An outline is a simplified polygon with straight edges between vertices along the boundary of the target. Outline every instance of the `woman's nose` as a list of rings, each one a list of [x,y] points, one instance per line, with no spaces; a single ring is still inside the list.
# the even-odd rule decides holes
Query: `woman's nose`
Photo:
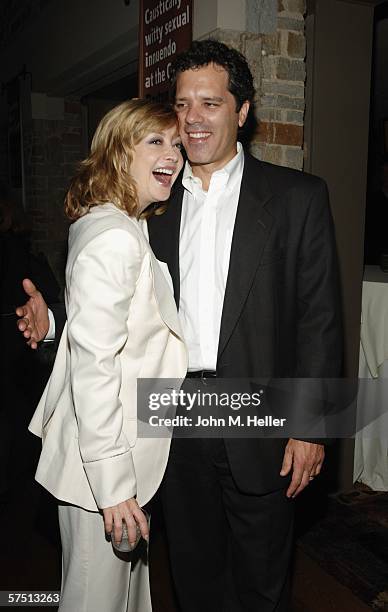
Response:
[[[176,147],[176,146],[171,144],[166,150],[165,153],[165,158],[172,161],[177,162],[179,158],[179,153]]]

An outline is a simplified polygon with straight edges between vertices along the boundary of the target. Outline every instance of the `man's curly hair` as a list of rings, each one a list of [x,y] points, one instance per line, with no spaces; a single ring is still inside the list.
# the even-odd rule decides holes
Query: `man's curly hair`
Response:
[[[242,104],[246,101],[253,101],[255,91],[254,88],[252,75],[246,59],[241,53],[214,39],[208,39],[201,41],[194,41],[188,50],[178,55],[172,63],[170,72],[171,90],[172,97],[175,98],[176,90],[176,83],[178,75],[186,70],[199,68],[207,65],[213,63],[222,67],[228,73],[229,79],[228,89],[234,97],[236,101],[236,112],[240,111]]]

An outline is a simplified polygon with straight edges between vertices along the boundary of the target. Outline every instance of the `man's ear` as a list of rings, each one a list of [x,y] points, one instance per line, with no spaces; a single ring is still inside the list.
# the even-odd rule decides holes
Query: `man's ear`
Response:
[[[238,123],[240,128],[242,128],[245,122],[246,121],[250,106],[250,103],[247,99],[242,105],[239,112],[238,113]]]

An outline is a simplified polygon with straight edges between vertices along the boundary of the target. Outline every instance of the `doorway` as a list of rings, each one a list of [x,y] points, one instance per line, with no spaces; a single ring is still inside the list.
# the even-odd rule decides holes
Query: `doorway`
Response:
[[[93,91],[84,96],[81,100],[83,106],[85,118],[84,122],[85,146],[89,150],[94,133],[101,118],[110,110],[117,105],[126,100],[136,97],[138,94],[138,74],[136,72]]]
[[[364,236],[365,212],[368,178],[368,157],[374,24],[379,6],[388,3],[377,0],[308,0],[306,21],[307,61],[305,137],[305,170],[324,178],[328,185],[336,233],[341,279],[345,342],[344,371],[345,376],[354,378],[358,376],[361,310],[361,299],[364,259]],[[354,440],[343,440],[336,448],[336,456],[332,458],[332,487],[337,490],[351,487],[353,483]]]

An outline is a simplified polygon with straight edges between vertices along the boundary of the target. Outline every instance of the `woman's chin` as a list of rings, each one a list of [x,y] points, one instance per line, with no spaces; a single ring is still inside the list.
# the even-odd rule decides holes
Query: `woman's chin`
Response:
[[[162,202],[167,201],[170,197],[171,191],[171,187],[169,188],[167,190],[167,188],[163,190],[163,193],[159,194],[159,197],[157,201]]]

